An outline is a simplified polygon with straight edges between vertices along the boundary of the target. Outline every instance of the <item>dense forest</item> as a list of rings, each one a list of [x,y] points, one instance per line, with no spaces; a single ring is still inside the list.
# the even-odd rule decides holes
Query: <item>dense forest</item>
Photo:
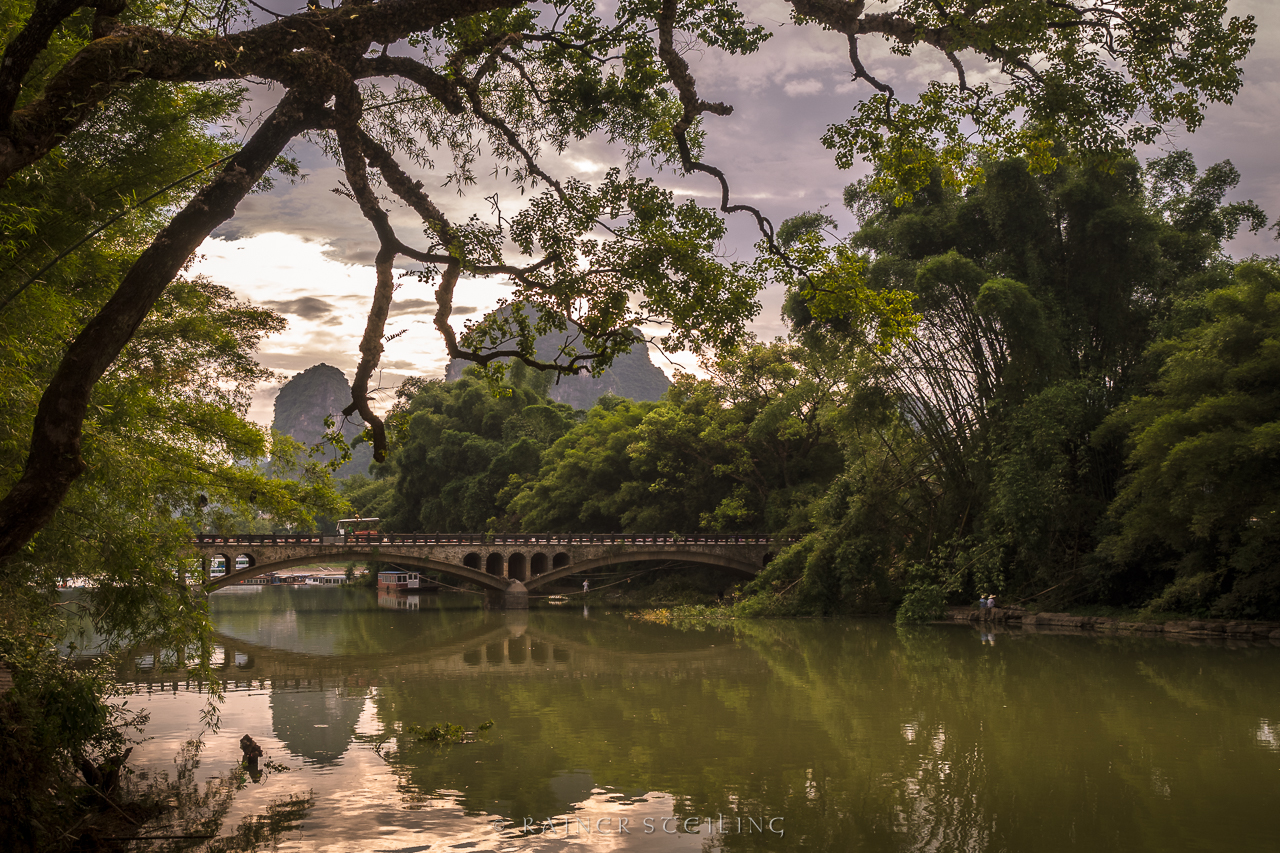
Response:
[[[960,193],[936,181],[907,205],[874,191],[872,180],[849,186],[844,196],[861,227],[840,241],[823,213],[795,216],[779,232],[798,252],[852,251],[867,259],[866,285],[889,302],[910,306],[900,328],[888,333],[857,312],[814,311],[821,296],[809,282],[787,276],[789,339],[745,342],[708,363],[707,379],[681,374],[660,402],[638,402],[608,395],[585,413],[547,399],[545,377],[518,369],[499,392],[477,378],[407,383],[389,420],[396,448],[387,462],[345,484],[352,505],[399,531],[580,532],[765,532],[803,537],[747,587],[743,613],[814,614],[893,612],[921,618],[984,593],[1039,607],[1106,605],[1202,615],[1259,617],[1280,614],[1280,570],[1274,563],[1280,368],[1275,349],[1280,266],[1274,258],[1233,262],[1221,246],[1242,227],[1263,229],[1267,218],[1251,203],[1223,204],[1239,178],[1228,161],[1198,172],[1189,155],[1176,154],[1145,164],[1064,157],[1058,170],[1038,177],[1019,159],[992,163],[982,186]]]

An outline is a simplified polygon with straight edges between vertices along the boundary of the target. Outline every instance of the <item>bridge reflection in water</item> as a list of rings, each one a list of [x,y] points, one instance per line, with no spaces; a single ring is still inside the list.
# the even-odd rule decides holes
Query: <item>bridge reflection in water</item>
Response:
[[[211,662],[228,694],[266,691],[270,697],[272,734],[292,753],[321,765],[338,761],[351,746],[361,716],[371,702],[406,683],[575,680],[586,679],[698,677],[756,670],[755,657],[743,649],[728,652],[715,646],[715,636],[662,633],[666,639],[639,656],[629,643],[602,643],[600,634],[617,635],[619,622],[592,623],[589,610],[556,611],[543,620],[526,609],[503,612],[481,609],[465,596],[432,597],[431,613],[369,608],[370,590],[257,587],[219,594],[210,599],[218,630]],[[198,691],[202,686],[190,677],[185,656],[162,650],[138,649],[120,664],[117,680],[148,692]]]

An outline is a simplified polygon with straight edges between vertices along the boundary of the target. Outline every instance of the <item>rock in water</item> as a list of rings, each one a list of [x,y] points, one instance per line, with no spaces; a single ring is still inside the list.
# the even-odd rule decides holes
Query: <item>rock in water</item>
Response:
[[[242,749],[243,759],[246,764],[256,765],[258,759],[262,757],[264,753],[262,749],[249,734],[244,734],[240,740],[240,748]]]

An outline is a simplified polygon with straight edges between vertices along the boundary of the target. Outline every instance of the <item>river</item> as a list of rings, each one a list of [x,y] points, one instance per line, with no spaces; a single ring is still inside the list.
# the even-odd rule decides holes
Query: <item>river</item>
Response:
[[[579,604],[505,613],[484,611],[464,595],[381,600],[371,590],[262,587],[219,592],[210,598],[227,690],[217,733],[201,732],[205,696],[161,655],[134,654],[118,676],[152,717],[132,758],[135,787],[166,782],[182,789],[170,818],[145,833],[240,835],[243,849],[272,842],[281,851],[697,851],[1230,851],[1274,850],[1280,831],[1280,649],[1265,644],[1181,643],[1160,639],[1021,632],[982,633],[965,624],[902,629],[880,620],[763,621],[686,631]],[[410,733],[444,721],[474,730],[489,719],[494,725],[470,743],[422,743]],[[236,770],[243,733],[265,748],[265,773],[256,781]]]

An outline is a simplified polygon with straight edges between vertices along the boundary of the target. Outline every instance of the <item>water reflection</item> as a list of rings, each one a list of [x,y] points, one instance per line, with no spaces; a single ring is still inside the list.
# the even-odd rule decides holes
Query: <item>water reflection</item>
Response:
[[[314,791],[317,799],[305,830],[281,841],[282,849],[498,849],[557,850],[586,845],[601,849],[1073,851],[1090,847],[1139,850],[1264,849],[1280,828],[1274,807],[1280,649],[1185,647],[1162,640],[978,631],[964,625],[900,631],[882,622],[761,622],[684,632],[599,611],[486,612],[457,599],[421,596],[420,610],[390,609],[360,590],[263,590],[260,595],[211,599],[228,679],[235,687],[225,709],[227,742],[252,733],[274,758],[295,768],[264,783],[275,794]],[[121,676],[154,690],[150,704],[181,735],[182,701],[191,688],[177,674],[135,667]],[[406,728],[450,721],[472,728],[490,717],[497,725],[477,743],[441,747],[406,736]]]
[[[319,764],[334,763],[346,752],[352,741],[356,725],[364,709],[367,697],[363,691],[357,692],[338,687],[310,690],[273,686],[270,695],[272,731],[291,754]]]

